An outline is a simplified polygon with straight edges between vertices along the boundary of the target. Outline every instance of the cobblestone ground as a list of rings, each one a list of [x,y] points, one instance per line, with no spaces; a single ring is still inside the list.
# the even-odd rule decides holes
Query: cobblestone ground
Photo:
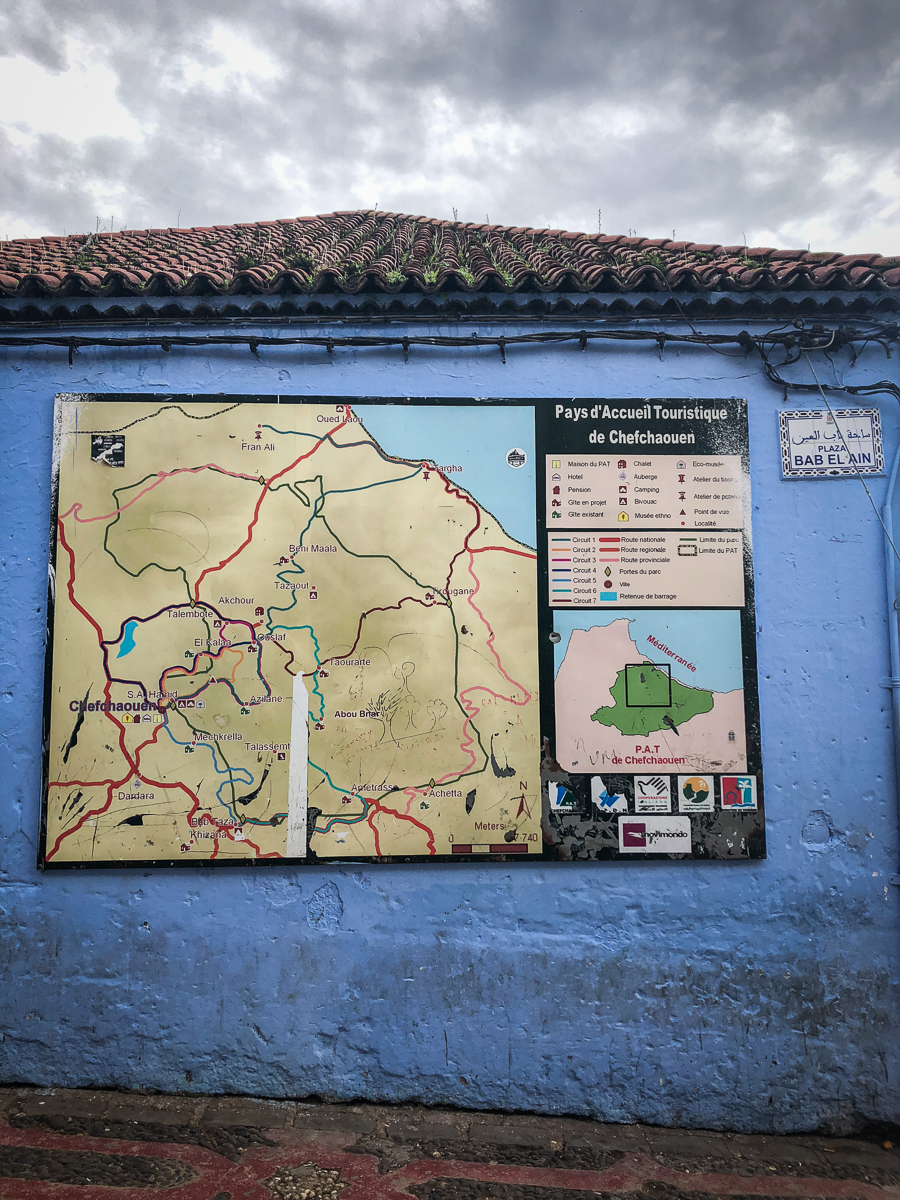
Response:
[[[265,1200],[546,1200],[598,1196],[608,1200],[754,1200],[900,1200],[900,1152],[887,1140],[755,1136],[600,1124],[590,1121],[402,1107],[268,1102],[248,1099],[151,1096],[141,1094],[0,1088],[0,1200]]]

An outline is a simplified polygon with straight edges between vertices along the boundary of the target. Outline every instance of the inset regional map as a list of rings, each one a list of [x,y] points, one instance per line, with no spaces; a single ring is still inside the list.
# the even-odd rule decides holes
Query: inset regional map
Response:
[[[620,610],[603,613],[555,612],[554,627],[561,639],[556,647],[555,692],[558,760],[565,770],[583,773],[614,769],[628,773],[651,769],[668,773],[746,771],[747,758],[739,611],[706,610]]]
[[[535,558],[533,532],[514,534],[515,516],[496,512],[497,479],[511,447],[534,446],[533,409],[404,407],[402,457],[381,443],[348,403],[215,402],[168,396],[124,401],[75,396],[57,398],[58,492],[45,848],[47,865],[303,857],[451,855],[456,847],[499,845],[521,854],[541,852]],[[441,422],[452,422],[460,447],[450,462],[436,457],[446,446]]]

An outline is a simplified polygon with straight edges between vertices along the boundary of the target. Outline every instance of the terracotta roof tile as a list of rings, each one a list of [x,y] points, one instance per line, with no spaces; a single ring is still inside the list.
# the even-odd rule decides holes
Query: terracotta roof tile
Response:
[[[841,254],[698,243],[444,221],[434,218],[361,210],[253,223],[25,239],[0,243],[0,296],[261,294],[333,292],[536,291],[624,292],[633,291],[779,291],[789,288],[851,290],[900,288],[900,259],[872,254]]]

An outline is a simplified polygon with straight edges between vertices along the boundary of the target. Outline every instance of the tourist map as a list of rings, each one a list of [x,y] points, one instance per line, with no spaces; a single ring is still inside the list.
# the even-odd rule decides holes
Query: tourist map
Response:
[[[58,396],[55,443],[57,497],[53,547],[55,599],[49,656],[44,865],[421,857],[541,854],[533,408],[278,402],[267,398]]]

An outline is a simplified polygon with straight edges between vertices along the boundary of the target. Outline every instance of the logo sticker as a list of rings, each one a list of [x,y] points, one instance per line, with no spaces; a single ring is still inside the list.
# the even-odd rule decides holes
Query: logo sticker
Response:
[[[125,468],[125,435],[91,434],[91,460],[104,466]]]
[[[578,810],[579,806],[577,799],[568,786],[564,784],[551,782],[548,786],[550,805],[551,812],[573,812]]]
[[[647,816],[639,817],[619,816],[619,847],[621,853],[651,854],[656,853],[691,853],[691,830],[689,818],[682,816]]]
[[[527,458],[526,452],[522,448],[514,447],[507,452],[506,459],[508,465],[514,469],[518,469],[525,465]]]
[[[594,807],[602,813],[627,813],[628,807],[625,795],[614,792],[610,793],[602,777],[594,775],[591,779],[591,796]]]
[[[714,787],[713,776],[678,776],[679,806],[679,812],[683,813],[692,812],[714,812]]]
[[[723,809],[757,811],[756,779],[751,776],[723,776],[721,780]]]
[[[671,813],[671,789],[668,777],[660,776],[635,776],[634,782],[635,802],[635,812],[640,813]]]

